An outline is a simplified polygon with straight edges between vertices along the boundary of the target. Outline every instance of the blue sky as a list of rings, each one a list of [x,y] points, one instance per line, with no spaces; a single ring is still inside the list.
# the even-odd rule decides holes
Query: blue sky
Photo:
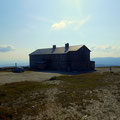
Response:
[[[120,6],[120,0],[0,0],[0,57],[0,62],[5,61],[28,61],[28,54],[39,48],[46,48],[51,47],[54,43],[58,46],[64,46],[65,43],[69,42],[70,45],[75,45],[84,44],[92,50],[91,57],[120,57],[120,9],[119,4]]]

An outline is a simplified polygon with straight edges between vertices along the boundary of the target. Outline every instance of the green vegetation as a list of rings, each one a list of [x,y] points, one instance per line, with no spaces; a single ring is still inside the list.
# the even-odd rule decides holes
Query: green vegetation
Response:
[[[103,67],[95,67],[98,68],[103,68],[101,69],[106,68],[110,68],[110,66],[105,66]],[[111,66],[113,68],[120,68],[120,66]]]
[[[65,75],[57,77],[52,77],[49,81],[53,82],[59,80],[61,81],[59,85],[49,84],[44,84],[40,82],[29,82],[27,81],[23,82],[13,83],[2,85],[0,85],[0,120],[21,120],[24,114],[25,115],[36,116],[40,112],[46,111],[48,108],[47,97],[49,97],[45,94],[47,90],[51,90],[52,88],[56,88],[60,91],[55,95],[55,104],[64,108],[68,108],[74,104],[75,105],[79,106],[77,111],[82,112],[84,112],[82,110],[86,109],[86,105],[91,104],[90,100],[99,100],[95,91],[94,90],[96,89],[103,88],[111,84],[107,80],[106,82],[106,78],[114,77],[115,76],[119,76],[119,74],[111,73],[107,72],[105,73],[101,73],[93,72],[95,73],[91,73],[76,75]]]
[[[107,73],[107,72],[102,74],[98,73],[91,73],[76,75],[66,75],[57,77],[53,77],[49,80],[60,80],[65,82],[64,87],[75,89],[91,89],[91,90],[96,88],[101,87],[105,85],[105,81],[102,79],[110,73]]]
[[[23,94],[26,94],[24,93],[29,92],[39,90],[45,88],[43,89],[48,88],[54,85],[41,84],[43,83],[37,82],[30,82],[26,81],[24,82],[19,82],[13,83],[2,85],[0,85],[0,104],[4,102],[10,101],[8,100],[14,98],[12,97],[16,98]]]
[[[41,111],[45,110],[45,103],[44,99],[46,98],[45,94],[45,90],[55,86],[56,85],[41,84],[43,83],[37,82],[29,82],[25,81],[25,82],[12,83],[3,85],[0,85],[0,120],[12,120],[16,118],[16,120],[20,120],[23,114],[23,113],[29,115],[36,115],[38,112],[38,107]],[[43,90],[44,92],[44,93],[40,91]],[[36,106],[33,105],[37,104],[36,105]],[[43,102],[40,102],[41,101]]]
[[[107,82],[103,79],[108,76],[106,75],[110,75],[110,73],[102,73],[104,74],[96,73],[86,73],[88,74],[72,75],[73,76],[69,75],[70,76],[66,75],[58,77],[54,77],[49,80],[61,80],[63,81],[59,87],[58,87],[60,91],[62,91],[61,93],[57,95],[57,102],[58,102],[64,107],[68,107],[72,104],[70,103],[75,103],[75,104],[80,106],[82,110],[84,108],[86,108],[84,107],[90,103],[90,100],[98,100],[96,93],[93,91],[94,89],[104,87],[109,84],[107,83],[109,82]]]

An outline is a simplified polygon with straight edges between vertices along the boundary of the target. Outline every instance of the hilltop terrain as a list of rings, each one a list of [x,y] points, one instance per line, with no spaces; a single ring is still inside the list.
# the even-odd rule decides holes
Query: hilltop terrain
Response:
[[[97,71],[92,73],[88,73],[75,75],[63,75],[55,76],[47,80],[40,82],[34,81],[27,81],[11,83],[7,83],[3,85],[0,85],[0,119],[5,120],[119,120],[120,118],[120,113],[119,115],[120,107],[120,69],[118,66],[117,68],[113,68],[111,73],[109,72],[109,68],[97,68]],[[21,75],[23,74],[19,74],[19,76]]]
[[[108,66],[120,66],[120,57],[95,57],[97,58],[93,58],[90,60],[95,61],[96,67],[98,67],[103,66],[101,67]]]

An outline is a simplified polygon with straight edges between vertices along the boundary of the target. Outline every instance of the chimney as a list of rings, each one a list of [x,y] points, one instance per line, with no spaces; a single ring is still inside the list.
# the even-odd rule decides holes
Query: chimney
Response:
[[[57,49],[56,48],[56,45],[53,45],[53,50]]]
[[[69,49],[69,43],[66,43],[65,45],[65,49]]]

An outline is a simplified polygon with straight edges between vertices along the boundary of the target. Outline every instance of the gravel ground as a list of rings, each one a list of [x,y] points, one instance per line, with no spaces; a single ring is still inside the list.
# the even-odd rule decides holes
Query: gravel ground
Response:
[[[90,104],[86,106],[83,110],[79,111],[78,110],[80,106],[73,103],[67,108],[63,108],[60,104],[56,104],[55,99],[56,101],[56,97],[55,96],[61,92],[56,88],[52,88],[46,91],[46,95],[48,96],[46,100],[46,104],[48,107],[49,108],[45,111],[41,112],[36,116],[33,117],[31,116],[22,117],[24,118],[21,120],[48,120],[46,119],[53,120],[120,120],[120,84],[120,80],[117,78],[120,78],[120,73],[119,75],[115,74],[117,75],[109,77],[105,80],[112,83],[114,83],[113,84],[103,88],[99,89],[96,89],[92,92],[95,92],[98,98],[98,100],[92,100],[91,98]],[[58,85],[62,82],[59,80],[56,80],[52,81],[48,81],[42,82],[45,84],[54,84]],[[91,91],[86,91],[89,92]]]
[[[116,72],[114,68],[114,75],[111,74],[108,78],[105,79],[105,81],[110,83],[110,85],[106,87],[100,89],[96,89],[92,92],[95,92],[98,98],[98,100],[91,100],[89,105],[85,107],[82,111],[78,111],[77,108],[78,110],[80,106],[74,104],[74,103],[68,108],[63,108],[59,105],[54,104],[55,99],[55,95],[58,94],[61,92],[56,89],[52,89],[48,91],[50,92],[45,93],[50,97],[47,98],[51,98],[49,102],[51,105],[50,109],[48,109],[47,113],[43,113],[45,114],[52,120],[65,120],[68,118],[70,118],[70,120],[120,120],[120,75],[118,72],[120,69],[117,69]],[[54,84],[60,84],[60,81],[58,80],[56,80],[56,83],[54,80]],[[39,115],[37,120],[41,120],[43,119],[39,117],[42,116],[42,114]],[[48,85],[49,83],[53,84],[53,81],[49,81]],[[90,92],[89,90],[88,92]]]
[[[15,82],[26,81],[38,81],[42,82],[41,81],[49,79],[54,76],[58,76],[64,74],[79,74],[77,73],[70,73],[60,72],[62,73],[56,72],[42,72],[28,71],[23,72],[25,73],[20,73],[6,72],[0,72],[0,84],[9,83]],[[109,68],[96,68],[96,71],[99,72],[108,72],[110,71]],[[115,72],[120,72],[120,68],[112,68],[112,71]]]
[[[109,86],[98,89],[96,89],[92,92],[95,92],[98,98],[98,100],[91,100],[90,103],[92,104],[87,105],[83,110],[79,111],[78,110],[80,106],[73,103],[71,103],[71,106],[67,108],[63,108],[61,105],[56,103],[56,95],[60,93],[59,89],[55,88],[51,88],[46,91],[45,94],[47,97],[45,101],[46,101],[46,106],[49,108],[45,111],[41,112],[36,116],[23,116],[23,118],[22,120],[56,120],[120,120],[120,68],[113,68],[112,71],[114,72],[114,76],[112,72],[111,75],[104,80],[110,83],[110,85]],[[51,77],[61,75],[57,73],[37,72],[27,72],[18,74],[9,72],[0,72],[0,83],[5,83],[29,80],[30,81],[42,81]],[[45,81],[42,83],[47,84],[54,84],[58,85],[62,82],[59,80],[56,80],[52,81]],[[109,68],[96,68],[97,72],[109,72]],[[32,95],[35,96],[35,94]]]
[[[101,67],[95,69],[97,70],[95,71],[100,72],[110,72],[110,68],[109,67],[105,68],[99,68]],[[120,72],[120,68],[114,68],[113,66],[112,71],[113,72]]]
[[[31,71],[27,71],[23,73],[19,73],[7,72],[0,72],[0,84],[9,83],[13,82],[28,81],[40,81],[41,83],[41,81],[49,79],[54,76],[58,76],[62,74],[57,73],[53,73],[43,72],[37,72]]]

